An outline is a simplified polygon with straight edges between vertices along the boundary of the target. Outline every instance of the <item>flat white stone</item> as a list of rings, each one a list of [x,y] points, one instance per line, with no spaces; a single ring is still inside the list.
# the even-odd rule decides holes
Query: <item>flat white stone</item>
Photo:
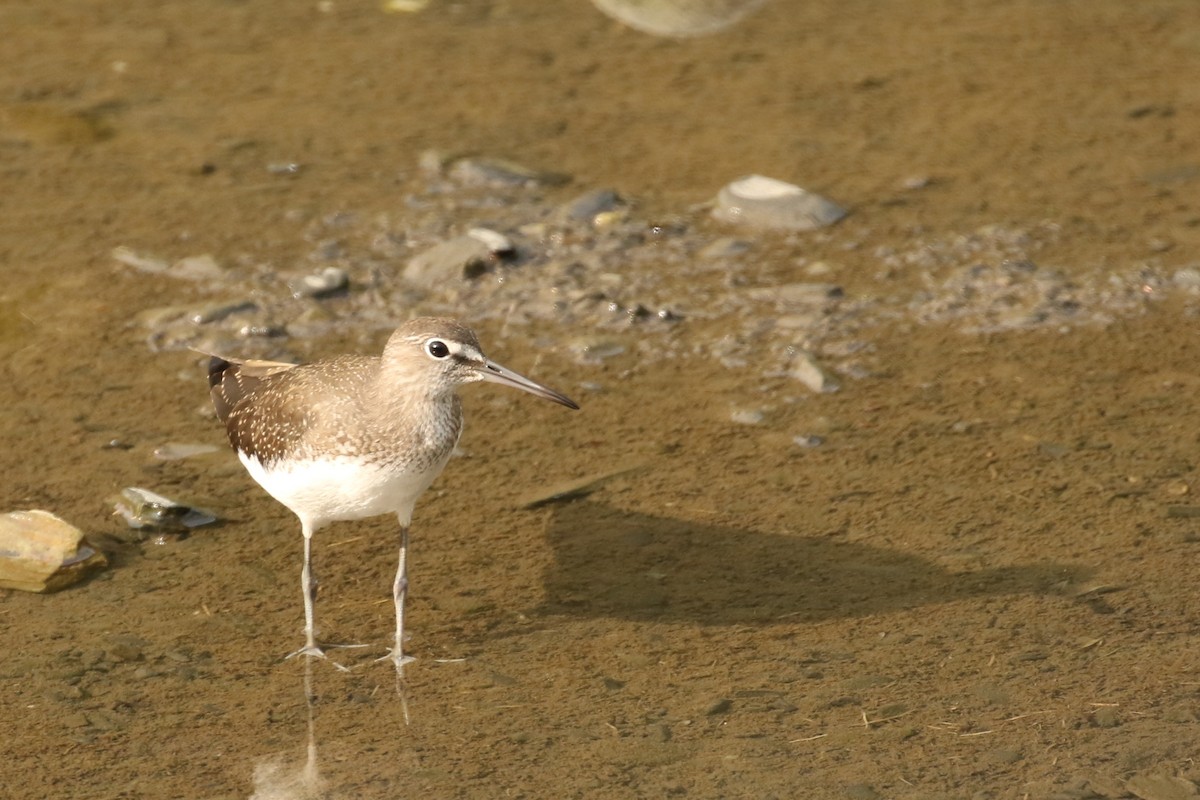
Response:
[[[504,254],[514,251],[514,247],[510,239],[499,232],[487,228],[475,227],[468,230],[466,235],[483,244],[491,253]]]
[[[734,198],[742,200],[767,200],[792,197],[801,197],[806,193],[801,187],[779,180],[759,175],[750,175],[730,183],[727,188],[728,193]]]
[[[657,36],[679,38],[711,34],[732,26],[748,14],[763,4],[766,0],[591,0],[600,11],[639,31]]]
[[[798,231],[813,230],[833,224],[847,215],[846,210],[825,198],[792,184],[760,175],[750,175],[735,180],[720,189],[711,215],[721,221],[753,228]]]

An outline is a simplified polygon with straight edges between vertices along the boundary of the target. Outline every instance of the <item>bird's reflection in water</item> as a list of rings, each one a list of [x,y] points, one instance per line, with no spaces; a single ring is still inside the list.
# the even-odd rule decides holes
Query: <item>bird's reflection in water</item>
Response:
[[[253,781],[254,791],[249,800],[316,800],[325,796],[326,783],[320,776],[318,762],[315,720],[315,706],[316,700],[313,689],[313,658],[304,658],[305,663],[303,688],[307,717],[307,737],[305,762],[301,765],[287,764],[276,758],[260,762],[254,768]]]
[[[303,685],[304,699],[307,717],[305,761],[301,764],[289,763],[278,757],[261,761],[254,767],[253,780],[254,791],[249,800],[326,800],[333,796],[327,781],[320,776],[315,719],[317,699],[313,687],[313,658],[304,658],[305,665]],[[396,665],[395,690],[402,709],[403,717],[406,724],[410,723],[409,711],[403,681],[402,665]]]

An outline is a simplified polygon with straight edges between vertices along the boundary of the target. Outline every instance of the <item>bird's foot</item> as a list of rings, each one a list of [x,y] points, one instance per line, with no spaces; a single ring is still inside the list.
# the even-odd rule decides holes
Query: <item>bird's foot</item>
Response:
[[[298,656],[304,656],[308,658],[319,658],[327,661],[340,671],[349,672],[349,668],[329,658],[321,648],[314,643],[311,643],[287,655],[284,660],[288,660]]]
[[[398,671],[402,670],[403,666],[416,660],[414,656],[405,655],[397,648],[393,648],[385,655],[376,660],[379,661],[392,661]]]

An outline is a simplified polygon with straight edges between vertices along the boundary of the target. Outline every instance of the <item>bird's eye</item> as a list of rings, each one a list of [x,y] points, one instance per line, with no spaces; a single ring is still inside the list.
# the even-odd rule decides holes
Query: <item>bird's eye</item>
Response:
[[[429,355],[436,359],[443,359],[450,355],[450,349],[446,343],[438,339],[430,339],[426,345],[426,349]]]

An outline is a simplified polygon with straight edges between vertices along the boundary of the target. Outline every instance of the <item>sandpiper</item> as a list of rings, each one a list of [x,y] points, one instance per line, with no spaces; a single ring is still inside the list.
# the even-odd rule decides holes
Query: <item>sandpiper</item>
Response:
[[[341,356],[304,365],[212,357],[209,366],[210,393],[219,419],[225,424],[231,444],[254,480],[299,517],[305,545],[302,574],[306,645],[290,655],[325,657],[315,638],[313,606],[316,586],[311,569],[312,534],[331,522],[395,513],[400,523],[399,563],[393,587],[396,620],[395,643],[388,656],[399,668],[412,659],[403,654],[404,604],[407,591],[407,552],[410,521],[416,500],[443,470],[459,438],[464,421],[457,389],[462,384],[486,380],[523,390],[576,410],[577,404],[564,395],[486,359],[472,330],[449,318],[417,318],[403,324],[390,336],[381,357]]]

